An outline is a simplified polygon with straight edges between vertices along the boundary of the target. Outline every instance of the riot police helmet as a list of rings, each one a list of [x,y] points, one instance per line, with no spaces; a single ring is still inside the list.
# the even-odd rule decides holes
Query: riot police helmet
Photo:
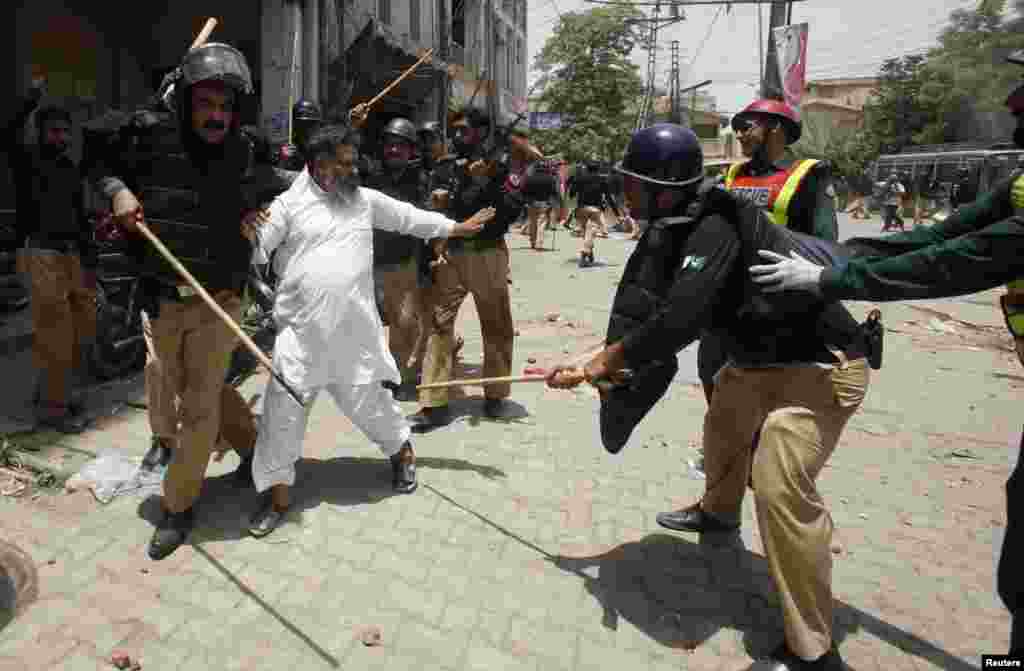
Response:
[[[186,87],[205,81],[220,81],[241,94],[250,95],[254,92],[250,69],[244,55],[234,47],[221,43],[208,43],[191,50],[187,53],[180,67],[180,77]]]
[[[382,137],[395,136],[411,144],[416,145],[418,141],[417,131],[414,125],[410,120],[401,117],[397,117],[388,122],[382,131]]]
[[[443,134],[441,124],[436,121],[428,121],[421,124],[420,125],[417,130],[417,135],[422,139],[429,141],[428,138],[441,138]]]
[[[294,121],[319,122],[323,121],[323,116],[319,106],[311,100],[301,99],[294,105],[292,113]]]
[[[698,183],[704,178],[702,147],[696,135],[690,129],[677,124],[659,123],[644,128],[634,133],[626,149],[623,160],[616,166],[617,172],[637,178],[647,183],[667,187],[682,187]]]

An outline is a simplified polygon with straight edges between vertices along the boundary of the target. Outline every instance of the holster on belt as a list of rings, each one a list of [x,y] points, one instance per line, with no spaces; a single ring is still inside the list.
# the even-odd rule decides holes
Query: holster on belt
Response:
[[[862,334],[866,357],[871,368],[877,370],[881,368],[883,358],[884,326],[881,321],[881,311],[874,308],[868,315],[866,319],[860,326]]]

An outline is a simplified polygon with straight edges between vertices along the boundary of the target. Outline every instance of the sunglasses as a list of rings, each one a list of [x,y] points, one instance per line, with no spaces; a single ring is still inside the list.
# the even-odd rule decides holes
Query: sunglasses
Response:
[[[1006,294],[1001,297],[1001,305],[1007,326],[1014,338],[1024,338],[1024,296],[1017,294]]]

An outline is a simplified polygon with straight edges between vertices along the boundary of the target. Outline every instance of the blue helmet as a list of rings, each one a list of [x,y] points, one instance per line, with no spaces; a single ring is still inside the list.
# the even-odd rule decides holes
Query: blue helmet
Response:
[[[669,187],[680,187],[697,183],[704,178],[702,150],[697,136],[689,129],[680,125],[668,123],[659,123],[642,129],[633,134],[622,161],[616,168],[618,172],[635,177],[649,183]]]

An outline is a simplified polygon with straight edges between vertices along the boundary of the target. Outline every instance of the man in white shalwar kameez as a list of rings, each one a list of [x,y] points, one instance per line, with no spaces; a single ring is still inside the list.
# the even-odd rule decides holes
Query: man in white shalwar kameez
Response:
[[[304,399],[303,409],[272,376],[268,383],[252,471],[257,491],[272,490],[271,500],[255,517],[249,531],[258,537],[272,532],[286,512],[307,425],[308,415],[319,390],[326,389],[342,412],[391,459],[394,490],[406,494],[416,489],[415,461],[408,423],[384,382],[400,383],[400,373],[389,350],[375,301],[372,268],[372,227],[428,239],[473,235],[493,216],[493,209],[482,210],[462,224],[357,185],[353,168],[358,156],[354,131],[345,126],[328,126],[316,131],[307,143],[307,165],[288,191],[277,197],[266,212],[243,223],[243,229],[255,245],[255,262],[266,263],[275,249],[274,267],[279,279],[273,315],[279,328],[273,355],[274,366]]]

